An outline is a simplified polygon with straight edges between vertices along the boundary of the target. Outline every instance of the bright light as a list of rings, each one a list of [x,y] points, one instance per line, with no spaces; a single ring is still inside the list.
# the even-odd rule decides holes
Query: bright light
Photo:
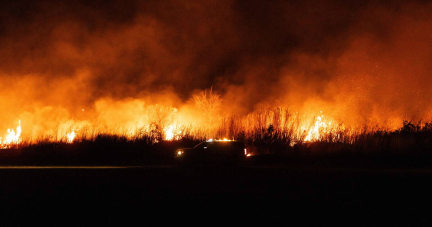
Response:
[[[247,149],[245,147],[244,152],[244,154],[247,155]]]
[[[170,125],[164,129],[165,133],[165,140],[171,141],[170,140],[178,139],[181,132],[181,130],[179,128],[180,125],[172,124]]]
[[[183,152],[181,151],[179,151],[177,153],[179,157]]]
[[[223,141],[230,141],[228,139],[224,138]]]
[[[213,142],[213,139],[208,139],[207,142]]]
[[[19,124],[17,128],[16,129],[16,133],[14,129],[9,129],[7,130],[8,134],[5,140],[0,140],[0,148],[10,148],[8,147],[12,144],[19,144],[21,140],[20,137],[22,131],[21,128],[20,121],[19,119]]]
[[[331,121],[324,121],[324,115],[322,115],[317,117],[315,122],[311,129],[308,132],[304,140],[306,142],[310,142],[319,140],[321,136],[322,136],[327,133],[329,125],[330,127],[331,125]]]
[[[72,132],[67,134],[67,143],[72,143],[76,135],[73,129]]]
[[[165,128],[165,140],[173,140],[174,136],[173,129],[174,129],[174,125],[170,125],[166,130]]]

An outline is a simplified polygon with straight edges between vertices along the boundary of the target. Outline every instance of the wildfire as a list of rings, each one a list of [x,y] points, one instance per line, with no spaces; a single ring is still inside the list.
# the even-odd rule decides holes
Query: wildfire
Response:
[[[306,142],[314,141],[319,140],[321,136],[325,134],[328,130],[328,127],[331,127],[332,124],[330,120],[326,123],[323,119],[324,119],[324,115],[322,115],[317,117],[315,122],[312,128],[308,131],[307,135],[304,140]]]
[[[67,143],[73,143],[74,137],[75,139],[76,134],[74,130],[72,130],[72,132],[67,134],[66,137],[67,135]]]
[[[21,140],[20,137],[22,131],[21,128],[20,123],[20,119],[18,122],[19,124],[17,128],[16,127],[16,131],[12,129],[8,129],[7,131],[8,133],[4,141],[0,136],[0,148],[9,148],[11,144],[12,145],[15,144],[19,144]]]
[[[237,136],[236,132],[242,132],[246,138],[251,138],[267,140],[276,138],[288,138],[290,147],[299,142],[312,142],[326,140],[331,137],[333,139],[339,139],[340,132],[345,129],[331,118],[329,118],[321,113],[311,120],[306,118],[302,118],[282,113],[279,108],[273,112],[258,112],[248,116],[244,119],[235,119],[227,123],[222,121],[216,129],[200,128],[199,124],[191,126],[185,126],[184,119],[178,117],[174,115],[164,118],[156,114],[151,114],[138,123],[142,130],[134,130],[134,124],[124,124],[130,139],[138,138],[142,135],[149,135],[154,137],[156,144],[161,139],[167,141],[178,140],[186,135],[197,136],[220,135],[231,133],[230,137],[234,140]],[[77,136],[77,132],[80,131],[80,138],[93,138],[99,133],[117,134],[122,133],[123,127],[121,130],[108,127],[94,127],[89,123],[81,124],[71,121],[63,123],[57,130],[57,135],[53,136],[49,133],[55,132],[55,128],[50,130],[46,130],[46,134],[39,135],[47,141],[54,142],[74,143]],[[22,144],[20,137],[23,131],[18,120],[18,126],[7,130],[7,134],[3,137],[0,137],[0,149],[10,148],[17,144]],[[39,134],[32,132],[25,131],[26,139],[27,144],[37,143]],[[144,128],[145,122],[152,122],[153,117],[159,117],[159,120],[164,127],[152,126]],[[219,137],[216,141],[232,141],[228,137]],[[173,113],[172,109],[167,109],[166,113]],[[33,137],[26,137],[29,133]],[[256,133],[263,133],[258,135],[258,138]],[[213,141],[212,138],[207,141]],[[85,126],[90,128],[82,128]]]

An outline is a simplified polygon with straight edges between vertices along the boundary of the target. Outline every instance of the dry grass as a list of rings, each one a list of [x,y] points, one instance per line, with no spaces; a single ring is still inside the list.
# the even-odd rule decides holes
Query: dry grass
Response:
[[[432,149],[432,122],[423,122],[413,123],[405,121],[400,129],[392,131],[382,128],[365,126],[357,129],[347,128],[341,124],[334,123],[330,126],[319,129],[319,136],[312,141],[305,141],[306,137],[316,124],[318,117],[307,119],[301,115],[282,108],[262,109],[243,117],[237,116],[221,118],[212,127],[194,126],[179,126],[172,146],[190,146],[201,141],[211,138],[225,138],[243,141],[253,151],[257,154],[265,153],[320,152],[362,152],[366,153],[383,152],[401,153],[406,152],[426,152]],[[95,149],[106,148],[110,146],[120,150],[130,149],[138,151],[153,150],[163,142],[165,137],[165,132],[163,127],[157,124],[153,124],[146,127],[137,129],[132,133],[126,131],[116,130],[110,131],[88,128],[82,128],[77,134],[74,143],[93,147]],[[38,146],[62,146],[67,145],[66,137],[57,138],[50,136],[31,138],[23,136],[20,144],[11,145],[10,148],[21,149]]]

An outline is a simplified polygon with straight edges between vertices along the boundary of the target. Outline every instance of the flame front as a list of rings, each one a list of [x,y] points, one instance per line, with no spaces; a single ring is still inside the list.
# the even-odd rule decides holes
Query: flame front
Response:
[[[36,144],[42,141],[47,142],[54,142],[73,143],[78,136],[83,140],[93,140],[99,135],[119,135],[131,140],[147,138],[153,143],[157,143],[163,140],[168,141],[189,138],[199,139],[206,138],[222,138],[221,141],[230,141],[227,139],[250,141],[258,143],[265,142],[270,142],[275,139],[286,139],[290,146],[300,142],[333,141],[340,140],[352,134],[351,129],[346,130],[344,125],[340,125],[333,119],[321,114],[311,120],[305,115],[293,114],[287,109],[279,108],[257,111],[245,116],[236,118],[224,117],[213,117],[213,125],[209,128],[206,121],[185,121],[184,116],[175,114],[175,108],[151,107],[148,115],[138,115],[142,118],[132,118],[124,123],[124,127],[117,128],[106,125],[99,126],[90,122],[81,122],[74,120],[68,120],[55,126],[50,130],[46,130],[41,134],[34,133],[31,129],[23,132],[19,120],[17,129],[7,129],[8,135],[0,139],[0,148],[10,148],[18,144]],[[25,135],[26,140],[22,142],[21,135]],[[151,114],[153,110],[156,110],[155,114]],[[32,126],[33,130],[38,128]],[[343,140],[349,142],[348,138]]]

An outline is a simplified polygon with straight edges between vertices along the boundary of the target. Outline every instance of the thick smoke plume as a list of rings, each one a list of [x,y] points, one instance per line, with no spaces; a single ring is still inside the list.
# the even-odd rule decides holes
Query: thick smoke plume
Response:
[[[55,135],[69,127],[105,127],[110,129],[135,130],[131,125],[138,126],[151,125],[158,117],[149,119],[149,115],[157,113],[166,124],[170,123],[170,116],[161,115],[163,108],[176,108],[175,113],[189,119],[199,119],[201,113],[195,109],[191,97],[202,90],[211,88],[219,93],[223,101],[221,109],[224,115],[243,115],[260,108],[280,106],[308,115],[324,114],[340,122],[352,125],[376,124],[385,127],[398,127],[403,119],[412,120],[428,119],[432,109],[431,69],[432,51],[432,4],[426,1],[239,1],[232,0],[188,1],[113,1],[11,1],[2,5],[0,12],[0,133],[14,127],[20,118],[23,132],[32,137],[42,133]],[[152,108],[157,112],[147,113]]]

